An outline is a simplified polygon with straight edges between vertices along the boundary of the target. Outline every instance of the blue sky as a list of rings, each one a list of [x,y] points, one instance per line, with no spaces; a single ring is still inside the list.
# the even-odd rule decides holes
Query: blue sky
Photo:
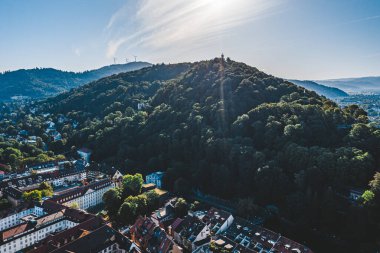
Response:
[[[0,0],[0,71],[39,67],[52,67],[65,70],[81,71],[111,64],[116,56],[118,64],[124,62],[126,58],[133,59],[133,55],[137,55],[137,59],[157,63],[170,63],[208,59],[219,56],[221,52],[235,60],[244,62],[279,77],[305,79],[320,79],[376,75],[380,75],[380,1],[376,0],[187,0],[63,0]]]

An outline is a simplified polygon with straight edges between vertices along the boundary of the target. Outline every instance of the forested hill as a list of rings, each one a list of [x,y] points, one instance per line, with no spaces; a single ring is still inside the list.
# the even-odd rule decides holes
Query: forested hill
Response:
[[[347,93],[340,89],[332,87],[330,87],[311,81],[303,80],[305,81],[297,80],[288,80],[291,82],[295,84],[305,88],[316,92],[320,95],[324,96],[330,99],[332,99],[340,97],[345,97],[349,96]]]
[[[104,77],[123,72],[131,71],[143,68],[152,65],[145,62],[132,62],[125,64],[118,64],[107,66],[97,69],[78,73],[63,71],[51,68],[22,69],[15,71],[8,71],[0,74],[0,100],[8,100],[13,96],[27,96],[33,98],[40,98],[58,94],[59,93],[95,80]]]
[[[94,160],[115,163],[128,172],[137,171],[144,173],[159,170],[167,171],[165,182],[166,188],[183,194],[194,188],[226,198],[242,198],[248,201],[243,210],[250,212],[260,206],[272,204],[281,209],[281,215],[299,225],[296,230],[302,234],[305,228],[315,228],[338,234],[343,238],[351,238],[361,230],[352,221],[358,221],[356,212],[343,214],[337,210],[347,209],[339,198],[347,189],[359,187],[366,188],[379,162],[380,131],[368,124],[366,112],[355,105],[342,109],[331,101],[282,79],[271,76],[245,64],[219,58],[207,61],[169,65],[155,65],[148,68],[104,78],[45,101],[42,105],[45,111],[65,114],[81,123],[75,130],[66,124],[61,131],[69,138],[56,146],[57,152],[84,146],[92,149]],[[364,238],[365,232],[353,238]],[[347,246],[356,241],[347,239]]]

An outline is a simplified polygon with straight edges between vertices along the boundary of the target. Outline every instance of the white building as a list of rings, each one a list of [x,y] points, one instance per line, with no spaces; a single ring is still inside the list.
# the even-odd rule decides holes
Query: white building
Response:
[[[104,193],[110,189],[115,187],[115,183],[108,179],[104,179],[86,186],[76,188],[71,191],[64,193],[64,194],[53,197],[52,200],[64,205],[69,206],[75,203],[79,206],[80,209],[87,209],[103,202],[102,198]]]
[[[123,176],[119,170],[117,170],[112,177],[112,178],[114,181],[119,180],[123,177]]]
[[[0,232],[0,253],[9,252],[16,252],[29,247],[46,238],[48,235],[71,228],[93,217],[92,215],[83,213],[83,211],[71,209],[67,209],[55,203],[51,204],[57,205],[51,210],[47,211],[43,205],[43,210],[35,209],[37,213],[44,213],[38,217],[32,214],[24,216],[19,224],[8,228]]]
[[[141,252],[137,245],[135,244],[126,237],[111,227],[101,222],[99,218],[94,218],[79,225],[51,236],[44,241],[34,249],[27,252],[34,253],[39,253],[43,252],[46,253],[53,252],[57,253],[74,252],[81,252],[85,253],[90,252],[97,253],[124,253],[131,252],[136,253]]]
[[[22,222],[24,217],[31,216],[39,217],[45,214],[45,213],[42,208],[43,207],[35,206],[34,207],[22,210],[18,212],[10,214],[0,220],[0,231],[4,230],[19,224]]]
[[[145,180],[147,184],[152,183],[156,185],[158,189],[159,188],[162,188],[162,181],[164,174],[164,172],[156,172],[149,174],[146,176],[146,180]]]
[[[71,183],[84,180],[86,177],[86,171],[83,169],[74,169],[70,170],[60,170],[57,176],[52,178],[51,182],[55,187],[60,186]]]
[[[38,174],[40,174],[52,172],[58,170],[59,170],[59,166],[57,161],[50,161],[52,162],[47,162],[34,165],[31,165],[27,166],[30,172]]]

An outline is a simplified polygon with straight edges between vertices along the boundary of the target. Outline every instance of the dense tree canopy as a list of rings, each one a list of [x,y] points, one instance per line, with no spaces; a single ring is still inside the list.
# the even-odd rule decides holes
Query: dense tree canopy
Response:
[[[62,114],[79,122],[79,127],[75,129],[69,126],[60,128],[65,137],[55,150],[68,150],[72,147],[86,146],[94,150],[93,157],[96,161],[103,161],[144,174],[158,169],[166,170],[165,187],[179,194],[189,194],[195,189],[232,200],[240,199],[240,205],[246,204],[248,212],[243,212],[248,218],[262,206],[276,207],[280,215],[300,226],[294,230],[301,231],[305,228],[337,234],[354,245],[370,240],[367,236],[370,230],[351,241],[351,236],[359,226],[352,217],[366,217],[359,208],[348,208],[342,198],[350,188],[366,188],[380,164],[380,131],[369,122],[365,111],[356,105],[341,109],[333,102],[282,79],[276,78],[242,63],[217,58],[209,61],[168,65],[157,65],[137,71],[108,77],[50,99],[39,104],[43,111],[50,111],[55,115]],[[140,180],[136,180],[136,185],[125,187],[124,198],[128,195],[134,196],[123,202],[118,212],[122,217],[136,212],[136,204],[144,202],[134,198],[140,194]],[[109,199],[118,199],[117,194],[112,193]],[[129,177],[124,182],[134,181]]]

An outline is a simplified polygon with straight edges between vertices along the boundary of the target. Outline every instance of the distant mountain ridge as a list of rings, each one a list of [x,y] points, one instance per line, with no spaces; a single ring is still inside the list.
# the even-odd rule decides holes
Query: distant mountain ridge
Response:
[[[27,96],[33,98],[43,98],[57,94],[96,80],[105,77],[124,72],[132,71],[151,66],[151,64],[146,62],[130,62],[132,63],[120,64],[116,64],[88,71],[80,72],[76,72],[64,71],[51,68],[22,69],[14,71],[7,71],[0,74],[0,100],[8,100],[15,96]]]
[[[350,95],[346,93],[346,92],[338,88],[326,86],[313,81],[305,80],[288,80],[291,82],[297,85],[305,88],[309,90],[314,91],[320,95],[322,95],[328,98],[333,99],[339,97],[345,97]]]
[[[345,92],[352,93],[375,93],[380,94],[380,76],[370,76],[370,77],[348,78],[335,79],[321,80],[317,80],[318,83],[332,87],[338,88],[345,91]]]

